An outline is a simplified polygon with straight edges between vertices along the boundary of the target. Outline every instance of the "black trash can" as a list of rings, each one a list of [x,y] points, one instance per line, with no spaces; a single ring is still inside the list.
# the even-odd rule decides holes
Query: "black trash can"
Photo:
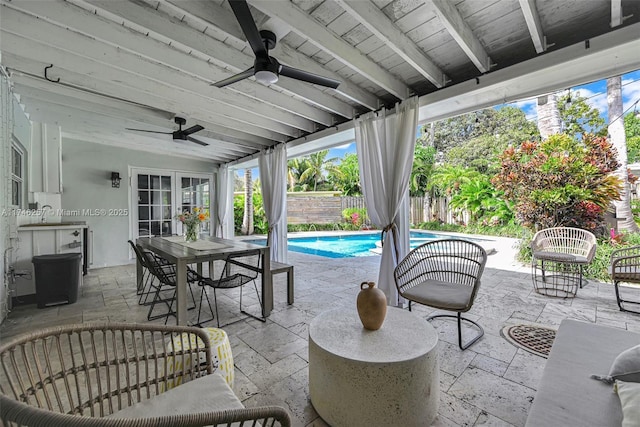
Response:
[[[37,307],[40,308],[61,304],[68,304],[75,303],[78,297],[80,277],[80,266],[82,253],[67,253],[65,254],[51,254],[34,256],[32,260],[35,270],[35,282]]]

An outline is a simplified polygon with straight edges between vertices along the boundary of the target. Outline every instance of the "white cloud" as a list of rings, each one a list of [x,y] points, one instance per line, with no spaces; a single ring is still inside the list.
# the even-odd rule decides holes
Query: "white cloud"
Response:
[[[537,121],[537,98],[530,98],[532,99],[527,99],[514,102],[508,105],[521,109],[525,114],[526,118],[531,121]]]
[[[622,79],[623,106],[623,110],[625,111],[630,108],[634,108],[631,106],[640,99],[640,80],[634,81],[630,79]],[[640,101],[637,105],[637,110],[640,110]]]

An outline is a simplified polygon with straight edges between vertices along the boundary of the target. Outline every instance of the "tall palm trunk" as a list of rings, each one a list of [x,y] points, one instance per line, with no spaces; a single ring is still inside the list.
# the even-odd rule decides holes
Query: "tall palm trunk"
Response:
[[[537,104],[538,127],[543,140],[554,134],[561,133],[562,129],[562,123],[559,110],[557,106],[557,99],[556,94],[550,94],[550,95],[538,97]]]
[[[614,201],[618,221],[618,231],[640,232],[640,229],[634,221],[630,203],[630,195],[627,168],[627,151],[623,112],[623,106],[621,92],[621,77],[617,76],[607,79],[607,87],[608,121],[609,121],[608,132],[610,136],[612,145],[616,148],[618,155],[619,167],[614,174],[619,177],[623,184],[620,201]]]
[[[245,169],[244,182],[244,193],[245,197],[244,206],[244,211],[242,227],[242,234],[249,235],[254,233],[253,213],[254,209],[253,202],[253,192],[252,173],[250,168]]]

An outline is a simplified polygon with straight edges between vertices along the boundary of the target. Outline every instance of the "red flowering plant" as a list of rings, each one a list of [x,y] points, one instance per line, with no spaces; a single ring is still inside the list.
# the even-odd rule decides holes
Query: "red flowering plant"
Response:
[[[497,189],[504,191],[505,198],[515,203],[516,218],[524,225],[536,230],[550,227],[569,226],[586,229],[602,235],[605,209],[612,201],[620,198],[621,180],[612,174],[618,167],[617,154],[610,142],[606,138],[587,135],[581,140],[577,140],[568,135],[556,134],[541,142],[526,141],[518,148],[509,148],[501,155],[501,171],[491,180]]]

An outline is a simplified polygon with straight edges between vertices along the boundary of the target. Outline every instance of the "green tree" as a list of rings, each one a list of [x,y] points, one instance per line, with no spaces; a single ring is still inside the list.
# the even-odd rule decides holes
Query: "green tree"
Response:
[[[489,225],[497,225],[507,223],[513,219],[513,211],[510,204],[504,198],[503,192],[497,190],[490,181],[490,177],[483,175],[472,179],[468,183],[462,184],[459,192],[452,197],[450,205],[454,210],[461,211],[469,211],[471,222],[476,222],[480,220]]]
[[[557,104],[564,130],[563,132],[573,137],[585,134],[593,134],[599,136],[607,136],[607,131],[604,118],[601,117],[599,110],[590,106],[587,102],[587,98],[580,96],[579,92],[572,92],[558,96]]]
[[[436,194],[443,195],[453,195],[459,192],[462,185],[467,184],[481,175],[473,169],[446,164],[436,167],[428,184],[428,189],[433,190]]]
[[[301,178],[305,170],[309,169],[309,163],[308,158],[304,157],[299,157],[288,161],[288,175],[289,191],[308,191],[311,184],[312,186],[312,181],[307,182],[303,182]]]
[[[434,170],[435,164],[435,158],[436,152],[434,147],[417,144],[415,149],[410,181],[410,197],[420,197],[425,196],[428,192],[428,183]]]
[[[360,174],[357,154],[353,153],[349,153],[344,156],[340,163],[329,169],[327,179],[333,186],[335,190],[340,190],[344,196],[354,196],[361,195],[362,193],[360,185]]]
[[[302,172],[300,179],[302,182],[310,178],[313,182],[313,191],[316,191],[319,183],[325,180],[325,173],[332,168],[336,158],[327,159],[326,157],[328,154],[329,150],[322,150],[310,155],[308,159],[307,169]]]
[[[640,114],[634,112],[630,112],[624,116],[624,124],[626,139],[628,158],[628,162],[632,163],[640,161]]]
[[[523,111],[516,107],[506,106],[498,109],[490,108],[439,121],[434,124],[433,144],[436,150],[445,154],[454,147],[459,147],[476,138],[491,136],[509,144],[518,145],[521,141],[536,139],[540,136],[536,123],[527,119]],[[430,138],[429,129],[424,128],[424,138]]]
[[[610,142],[605,138],[588,135],[581,140],[565,134],[556,134],[541,142],[524,142],[519,148],[509,147],[501,157],[501,171],[492,181],[498,190],[504,191],[505,198],[515,204],[516,216],[521,223],[536,230],[558,226],[570,226],[587,229],[602,235],[604,211],[612,201],[619,198],[621,187],[619,178],[611,174],[618,166],[614,150]]]

